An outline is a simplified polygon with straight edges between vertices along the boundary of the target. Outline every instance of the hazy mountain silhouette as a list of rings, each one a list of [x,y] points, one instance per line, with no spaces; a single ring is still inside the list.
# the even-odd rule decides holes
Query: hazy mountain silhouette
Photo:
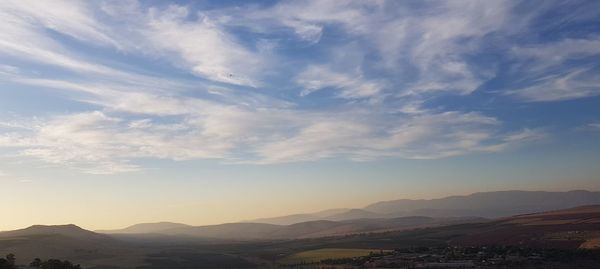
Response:
[[[181,228],[192,227],[189,225],[179,223],[167,222],[157,222],[155,223],[145,223],[137,224],[127,227],[123,229],[111,230],[98,230],[95,232],[102,233],[111,233],[115,234],[117,233],[138,234],[155,233],[159,233],[166,230]]]
[[[181,228],[176,228],[164,231],[161,233],[168,235],[179,235],[192,236],[204,238],[226,239],[239,240],[255,239],[266,238],[268,234],[282,227],[278,225],[259,223],[226,223],[226,224],[199,226],[193,226]]]
[[[377,213],[368,211],[363,209],[351,209],[344,212],[337,214],[331,215],[326,217],[327,220],[332,220],[336,221],[345,220],[357,219],[368,218],[381,218],[382,216],[383,215]]]
[[[257,219],[252,222],[275,224],[290,224],[309,221],[322,220],[340,221],[361,218],[393,218],[405,216],[425,216],[437,218],[458,217],[467,217],[472,216],[488,218],[494,218],[510,216],[520,214],[554,210],[593,204],[600,204],[600,192],[594,192],[578,190],[577,191],[561,192],[527,191],[511,191],[481,192],[463,196],[452,196],[438,199],[420,200],[403,199],[378,202],[367,206],[361,209],[336,209],[336,213],[326,214],[299,214],[270,218]],[[325,213],[334,211],[321,211]]]
[[[326,218],[328,217],[340,214],[347,212],[352,209],[344,208],[338,209],[332,209],[311,213],[297,214],[293,214],[284,216],[268,218],[263,218],[257,219],[250,221],[244,221],[247,222],[260,223],[264,223],[280,225],[288,225],[303,222],[328,219]]]
[[[373,232],[397,230],[425,227],[455,223],[462,223],[478,221],[483,221],[483,219],[477,218],[442,218],[438,219],[427,217],[402,217],[398,218],[380,219],[367,218],[339,221],[320,220],[304,222],[288,225],[279,225],[260,223],[230,223],[215,225],[181,227],[159,231],[155,231],[151,234],[138,234],[134,238],[142,238],[147,236],[157,238],[155,234],[159,234],[181,238],[186,238],[194,237],[200,239],[231,240],[261,240],[313,238],[344,235],[368,232]],[[111,235],[121,238],[132,238],[131,236],[136,234],[128,234],[120,232]]]
[[[378,202],[365,207],[366,210],[382,214],[398,214],[423,215],[436,217],[445,216],[476,216],[492,218],[509,216],[519,214],[545,211],[561,209],[593,204],[600,204],[600,192],[594,192],[578,190],[579,191],[559,192],[529,191],[514,191],[480,192],[465,196],[452,196],[440,199],[422,200],[409,200],[405,199],[390,201]]]

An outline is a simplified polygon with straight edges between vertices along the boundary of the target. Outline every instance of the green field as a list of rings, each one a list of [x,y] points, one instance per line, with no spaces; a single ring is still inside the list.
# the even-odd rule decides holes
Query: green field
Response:
[[[300,252],[283,258],[280,262],[284,264],[296,264],[304,262],[310,263],[311,262],[317,262],[328,259],[352,258],[357,257],[368,256],[372,252],[378,252],[381,250],[373,249],[357,249],[335,248],[325,248],[313,250]]]

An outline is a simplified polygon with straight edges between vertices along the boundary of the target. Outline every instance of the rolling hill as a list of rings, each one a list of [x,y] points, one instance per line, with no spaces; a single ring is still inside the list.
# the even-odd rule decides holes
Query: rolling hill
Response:
[[[226,223],[226,224],[199,226],[195,226],[165,230],[161,232],[162,234],[176,236],[191,236],[200,238],[215,239],[246,240],[268,238],[269,234],[277,230],[282,226],[278,225],[257,223]]]
[[[385,218],[381,219],[366,218],[340,221],[320,220],[297,223],[289,225],[279,225],[260,223],[229,223],[216,225],[200,226],[191,226],[179,227],[158,231],[153,231],[152,234],[146,234],[134,233],[130,234],[124,233],[120,229],[118,233],[112,233],[111,235],[118,238],[130,238],[135,235],[139,238],[160,235],[177,237],[182,238],[212,239],[219,240],[231,240],[235,241],[244,240],[277,240],[311,238],[325,237],[346,235],[359,233],[374,232],[398,230],[445,225],[453,223],[463,223],[484,221],[480,218],[435,218],[415,216],[413,217]]]
[[[138,249],[127,247],[117,240],[107,235],[92,232],[81,228],[75,225],[58,225],[52,226],[40,225],[36,225],[23,229],[12,231],[0,232],[0,253],[12,253],[16,254],[19,261],[28,262],[35,258],[48,259],[66,259],[83,265],[89,268],[109,264],[115,264],[115,260],[118,264],[133,266],[140,263],[144,254]]]

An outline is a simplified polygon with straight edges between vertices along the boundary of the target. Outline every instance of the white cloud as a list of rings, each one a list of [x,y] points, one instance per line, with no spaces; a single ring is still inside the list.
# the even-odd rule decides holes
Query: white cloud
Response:
[[[358,74],[350,74],[342,73],[331,70],[331,68],[323,65],[312,65],[307,68],[297,76],[296,83],[297,83],[305,88],[301,93],[301,97],[307,95],[315,91],[327,88],[332,88],[340,90],[340,97],[347,98],[354,98],[369,97],[378,94],[382,88],[381,82],[371,81],[363,78],[359,71]]]
[[[577,59],[583,57],[600,54],[600,39],[597,37],[592,37],[588,39],[564,39],[554,43],[539,45],[534,45],[527,47],[517,47],[512,49],[512,54],[521,59],[525,58],[534,61],[535,69],[547,68],[553,65],[560,64],[567,60]]]
[[[411,10],[402,3],[375,1],[285,1],[267,8],[245,7],[195,13],[189,7],[175,6],[145,9],[135,1],[122,6],[120,1],[95,4],[80,1],[43,3],[45,8],[37,8],[37,2],[7,1],[0,3],[0,58],[23,60],[33,64],[24,66],[0,65],[0,79],[5,82],[58,91],[69,99],[92,105],[87,112],[66,112],[59,115],[13,120],[0,119],[0,147],[15,150],[22,157],[74,168],[90,173],[104,174],[134,171],[145,168],[138,161],[145,158],[178,160],[219,159],[225,162],[274,163],[335,158],[366,160],[388,157],[431,159],[481,152],[495,152],[541,137],[543,132],[538,130],[506,131],[499,120],[479,113],[426,108],[424,103],[432,94],[445,93],[468,95],[490,77],[489,72],[474,67],[465,57],[479,50],[483,36],[507,29],[507,22],[517,20],[509,14],[510,3],[495,1],[439,3],[431,10]],[[66,48],[64,41],[49,34],[49,29],[89,46],[115,49],[126,56],[130,54],[169,63],[214,83],[197,80],[186,80],[130,71],[95,58],[83,57]],[[264,75],[284,67],[288,81],[302,86],[301,97],[331,87],[339,98],[385,100],[377,103],[347,101],[315,109],[302,107],[299,103],[259,89],[236,90],[223,87],[221,83],[258,87],[265,85]],[[579,97],[599,94],[590,68],[574,72],[547,77],[536,84],[512,93],[532,101],[562,100],[574,97],[573,88],[578,89]],[[319,47],[324,59],[276,63],[273,53],[277,41],[242,40],[230,31],[232,26],[243,26],[263,34],[287,30],[303,41],[302,45]],[[515,53],[539,61],[556,52],[573,51],[560,57],[559,62],[571,59],[570,55],[589,55],[596,43],[572,43],[541,52],[515,48]],[[344,47],[326,46],[320,41],[329,27],[339,28],[354,41]],[[70,73],[65,76],[51,76],[34,72],[37,65],[52,65]],[[364,62],[378,60],[374,70],[386,74],[387,80],[372,76]],[[114,20],[109,23],[95,19],[100,16]],[[280,84],[264,87],[277,90]]]
[[[83,113],[61,116],[50,119],[39,126],[32,126],[29,132],[16,137],[13,135],[10,146],[23,148],[20,155],[36,158],[50,163],[63,165],[82,170],[89,173],[113,173],[139,170],[139,166],[131,163],[130,160],[145,157],[179,159],[212,158],[224,157],[225,150],[229,147],[227,141],[217,141],[206,136],[199,136],[199,130],[190,129],[190,126],[178,126],[166,124],[154,124],[145,128],[130,128],[132,121],[108,116],[101,112]]]
[[[548,44],[538,45],[532,45],[528,47],[518,47],[513,49],[512,53],[515,57],[524,62],[521,71],[529,84],[507,92],[507,93],[521,98],[526,101],[542,102],[566,100],[600,95],[600,80],[597,75],[597,67],[593,66],[579,65],[562,67],[570,61],[576,61],[600,55],[600,40],[596,35],[587,39],[567,39]]]
[[[473,67],[466,57],[481,50],[482,38],[499,30],[508,34],[524,27],[528,16],[513,16],[511,9],[515,3],[496,1],[423,3],[426,7],[420,8],[405,2],[382,1],[284,1],[265,9],[226,9],[222,11],[214,11],[208,14],[224,24],[246,27],[260,33],[279,30],[282,26],[291,28],[294,34],[312,44],[318,43],[325,27],[338,27],[355,40],[360,41],[360,46],[352,47],[332,48],[331,52],[355,50],[363,53],[376,51],[380,59],[377,68],[404,78],[401,82],[406,86],[396,88],[396,95],[402,96],[446,92],[466,95],[474,91],[485,81],[493,76],[494,68]],[[351,64],[360,66],[361,62]],[[336,70],[340,66],[331,66]]]
[[[50,2],[18,1],[3,1],[0,5],[0,49],[4,55],[41,63],[57,66],[79,73],[91,73],[114,77],[132,75],[100,64],[92,63],[71,53],[53,38],[47,35],[49,29],[70,36],[89,45],[113,47],[125,52],[160,57],[168,60],[177,66],[188,70],[192,73],[209,80],[255,87],[260,85],[260,73],[269,63],[269,50],[253,50],[239,44],[235,37],[207,18],[202,16],[197,20],[191,20],[186,7],[174,6],[164,9],[152,8],[146,11],[136,4],[124,6],[120,3],[103,2],[100,10],[106,12],[105,16],[112,15],[114,20],[124,20],[131,27],[123,27],[118,24],[106,24],[96,20],[94,4],[81,1],[54,1]],[[115,4],[124,9],[118,11]],[[121,18],[125,14],[129,19]],[[134,76],[138,81],[140,76]]]
[[[566,73],[552,74],[537,79],[533,85],[515,90],[508,91],[507,94],[515,95],[526,101],[545,102],[566,100],[600,95],[600,81],[595,70],[591,69],[577,69],[570,70]]]
[[[98,31],[88,27],[91,23],[78,4],[74,2],[72,6],[58,0],[55,4],[48,2],[39,3],[24,1],[3,1],[0,5],[0,50],[5,56],[9,55],[34,61],[61,66],[75,70],[83,70],[97,72],[109,72],[106,68],[76,60],[63,54],[60,46],[50,38],[46,37],[42,32],[46,29],[50,29],[77,37],[85,37],[93,41],[97,35],[101,35]]]
[[[493,152],[503,150],[508,147],[523,142],[541,133],[527,130],[517,134],[503,134],[498,132],[495,127],[499,124],[495,119],[472,113],[445,112],[406,117],[391,123],[365,120],[363,121],[349,120],[360,115],[349,113],[348,118],[335,118],[316,122],[288,137],[265,145],[259,148],[258,153],[261,158],[258,163],[269,163],[311,160],[332,157],[344,157],[356,160],[369,160],[384,157],[397,157],[413,159],[434,159],[479,152]]]
[[[520,21],[514,19],[509,12],[512,4],[508,2],[492,1],[468,2],[451,1],[431,8],[431,12],[424,12],[399,18],[391,23],[380,28],[373,40],[377,41],[376,45],[382,53],[387,56],[385,62],[389,68],[406,68],[405,64],[406,60],[417,69],[417,78],[401,95],[412,95],[432,92],[447,92],[461,94],[469,94],[477,89],[482,83],[493,75],[487,70],[481,70],[481,67],[473,67],[466,58],[471,54],[476,53],[481,49],[481,43],[484,36],[497,31],[507,31],[510,20],[510,27],[518,27]]]
[[[206,159],[219,159],[230,162],[271,163],[314,160],[326,158],[347,158],[355,160],[365,160],[386,157],[419,158],[440,158],[476,152],[485,152],[501,150],[509,144],[519,143],[524,137],[498,132],[498,120],[475,113],[462,113],[456,112],[409,114],[400,118],[390,115],[378,115],[359,107],[337,112],[308,112],[287,108],[260,110],[210,103],[208,108],[200,109],[189,102],[180,102],[182,118],[163,123],[150,118],[140,119],[128,119],[97,111],[52,117],[32,124],[26,129],[0,135],[0,146],[20,149],[20,155],[74,168],[90,173],[117,173],[142,169],[135,161],[141,158],[151,158],[181,160]],[[137,103],[129,107],[151,107],[153,103],[145,104]],[[122,111],[115,107],[115,112]]]
[[[283,28],[291,29],[292,33],[302,40],[314,45],[319,42],[323,33],[323,29],[327,26],[335,26],[343,28],[346,31],[353,33],[366,33],[372,30],[372,13],[382,10],[385,1],[349,1],[345,0],[337,1],[324,1],[302,0],[300,1],[282,1],[268,8],[254,8],[250,7],[242,9],[237,8],[233,8],[209,12],[210,16],[214,17],[226,24],[246,27],[258,32],[266,32]]]
[[[585,131],[600,131],[600,122],[593,122],[586,124],[580,127],[576,128],[576,130]]]
[[[67,1],[63,0],[49,1],[13,0],[8,0],[0,2],[0,17],[6,20],[4,27],[10,28],[16,26],[32,28],[40,27],[49,29],[66,34],[82,41],[91,42],[102,45],[117,45],[117,42],[105,33],[107,29],[105,29],[94,19],[93,12],[84,2],[78,1]],[[9,33],[14,34],[11,30]]]
[[[255,87],[260,84],[258,76],[267,62],[257,51],[253,51],[239,44],[235,37],[230,35],[217,24],[199,14],[200,18],[195,21],[188,21],[189,12],[186,7],[172,6],[165,10],[152,9],[149,16],[148,27],[145,31],[145,38],[150,42],[150,46],[157,49],[175,53],[194,73],[211,80]]]

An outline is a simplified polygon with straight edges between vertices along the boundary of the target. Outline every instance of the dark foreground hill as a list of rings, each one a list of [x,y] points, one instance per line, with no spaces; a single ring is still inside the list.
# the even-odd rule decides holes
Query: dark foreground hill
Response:
[[[525,245],[535,247],[580,248],[598,248],[600,240],[600,205],[584,206],[570,209],[531,214],[520,215],[499,220],[489,223],[487,228],[484,226],[479,229],[475,229],[462,236],[452,240],[451,243],[465,245]]]
[[[39,236],[58,236],[65,237],[82,241],[104,242],[107,243],[113,240],[108,236],[83,229],[73,224],[68,224],[66,225],[34,225],[27,228],[11,231],[0,232],[0,238],[25,238]]]
[[[131,248],[123,244],[119,241],[109,236],[92,232],[71,224],[72,225],[58,225],[52,226],[40,225],[36,225],[23,229],[12,231],[0,232],[0,254],[15,253],[20,261],[30,261],[37,257],[43,260],[52,259],[66,259],[74,261],[83,265],[97,265],[118,263],[125,265],[131,265],[138,264],[143,256],[139,249]]]
[[[590,249],[597,248],[600,240],[600,205],[592,205],[562,210],[520,215],[484,222],[459,224],[436,227],[423,228],[338,238],[328,242],[337,246],[349,246],[365,248],[377,247],[387,249],[412,247],[469,246],[515,246],[541,248],[575,249],[582,248]]]

